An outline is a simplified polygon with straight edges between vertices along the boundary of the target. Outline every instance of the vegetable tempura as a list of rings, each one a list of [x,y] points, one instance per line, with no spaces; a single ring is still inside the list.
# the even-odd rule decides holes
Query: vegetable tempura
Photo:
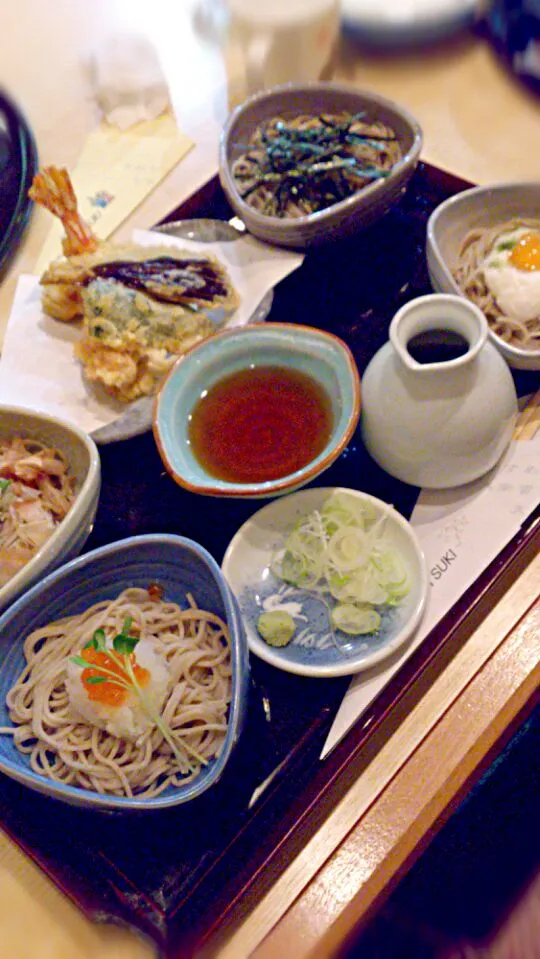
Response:
[[[99,240],[80,217],[72,184],[66,170],[49,167],[36,175],[29,196],[61,219],[66,235],[63,243],[64,257],[53,262],[41,277],[43,310],[56,319],[64,321],[82,320],[82,337],[75,349],[89,379],[100,384],[117,399],[128,401],[154,393],[164,373],[188,347],[214,333],[219,322],[211,313],[219,308],[222,321],[238,306],[238,296],[224,268],[214,256],[204,256],[165,245],[148,247],[133,243],[117,245]]]

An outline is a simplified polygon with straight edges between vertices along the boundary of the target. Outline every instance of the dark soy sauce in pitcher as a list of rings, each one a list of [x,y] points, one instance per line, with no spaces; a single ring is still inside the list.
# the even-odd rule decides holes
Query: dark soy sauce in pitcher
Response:
[[[469,344],[466,338],[459,333],[452,330],[437,328],[423,331],[411,337],[407,343],[407,350],[410,356],[417,362],[421,364],[443,363],[456,359],[469,351]]]

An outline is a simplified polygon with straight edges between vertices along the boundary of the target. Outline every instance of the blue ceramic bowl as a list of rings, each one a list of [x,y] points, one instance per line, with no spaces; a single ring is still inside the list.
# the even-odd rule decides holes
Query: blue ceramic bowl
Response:
[[[315,478],[332,464],[348,443],[357,425],[360,412],[360,378],[354,358],[346,344],[334,335],[308,326],[274,323],[265,323],[232,330],[212,337],[194,347],[181,358],[173,368],[159,390],[154,411],[154,435],[164,464],[175,482],[193,492],[220,497],[263,498],[288,493],[299,488]],[[195,456],[190,443],[189,422],[193,409],[202,394],[227,375],[256,366],[274,366],[292,369],[307,374],[321,386],[331,400],[333,424],[331,436],[321,453],[303,467],[283,477],[255,483],[230,482],[211,475]],[[257,457],[257,449],[254,445],[252,457]]]
[[[23,641],[30,632],[54,620],[81,612],[100,600],[112,598],[129,586],[146,587],[154,581],[163,587],[165,598],[187,607],[186,592],[192,593],[200,607],[215,612],[227,622],[231,635],[232,691],[226,739],[219,757],[209,763],[195,779],[181,787],[169,787],[156,798],[134,799],[104,795],[53,781],[33,771],[28,758],[16,749],[10,736],[0,734],[0,771],[36,791],[74,805],[115,811],[164,809],[197,798],[219,780],[240,735],[246,712],[249,677],[248,647],[237,603],[216,562],[206,550],[189,539],[173,535],[153,534],[129,538],[93,551],[66,564],[28,592],[0,617],[0,726],[11,726],[6,706],[6,694],[24,668]]]

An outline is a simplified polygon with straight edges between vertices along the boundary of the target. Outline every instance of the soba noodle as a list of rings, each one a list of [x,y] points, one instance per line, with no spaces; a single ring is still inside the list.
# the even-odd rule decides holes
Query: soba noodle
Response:
[[[394,131],[385,123],[346,113],[336,115],[324,114],[319,116],[301,115],[291,119],[275,116],[258,127],[245,150],[233,163],[232,174],[240,194],[251,207],[266,215],[281,217],[299,217],[321,210],[349,196],[376,179],[386,177],[402,155],[400,143]]]
[[[540,350],[540,311],[527,320],[502,310],[486,281],[484,270],[486,258],[496,246],[501,236],[523,227],[535,233],[540,233],[540,221],[526,218],[520,219],[515,218],[491,229],[483,228],[473,229],[467,233],[459,249],[456,265],[452,272],[456,282],[465,295],[479,306],[484,313],[493,332],[508,344],[519,348],[533,351]]]
[[[106,794],[140,798],[157,796],[170,786],[181,786],[195,778],[206,764],[220,753],[226,733],[228,708],[231,696],[231,669],[229,636],[226,624],[214,613],[197,608],[189,595],[190,607],[184,611],[175,603],[152,598],[152,590],[130,588],[122,592],[117,599],[99,602],[79,615],[71,616],[37,629],[24,642],[25,667],[7,696],[7,704],[14,727],[0,727],[0,733],[12,734],[17,749],[29,755],[32,770],[56,781]],[[69,658],[80,651],[101,628],[108,638],[121,631],[127,617],[132,619],[133,629],[141,639],[151,640],[157,652],[164,657],[169,675],[168,685],[159,712],[171,733],[176,749],[176,754],[155,724],[134,742],[129,742],[82,720],[71,705],[66,687],[67,665]]]

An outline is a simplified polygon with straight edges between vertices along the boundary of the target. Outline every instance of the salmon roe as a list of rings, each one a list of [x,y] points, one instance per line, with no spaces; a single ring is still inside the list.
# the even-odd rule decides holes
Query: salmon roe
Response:
[[[92,665],[82,670],[81,679],[86,693],[91,701],[115,707],[123,705],[129,694],[130,690],[116,683],[110,673],[118,676],[122,683],[130,682],[129,675],[118,661],[105,652],[91,647],[82,650],[81,656],[87,662]],[[137,664],[133,653],[121,659],[130,661],[138,685],[144,688],[150,680],[150,672]],[[93,677],[104,677],[106,681],[98,683],[88,682]]]
[[[540,233],[530,232],[520,238],[513,249],[509,259],[513,266],[520,270],[530,272],[540,270]]]

